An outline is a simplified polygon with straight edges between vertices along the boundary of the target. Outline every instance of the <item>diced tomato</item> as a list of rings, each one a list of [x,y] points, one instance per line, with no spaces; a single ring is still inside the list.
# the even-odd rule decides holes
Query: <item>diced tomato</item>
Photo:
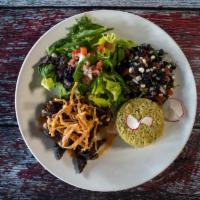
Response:
[[[103,61],[101,60],[100,59],[97,63],[95,68],[100,71],[102,71],[103,65]]]
[[[170,80],[169,76],[167,75],[165,75],[163,80],[166,82],[169,82]]]
[[[166,66],[165,70],[165,74],[168,75],[170,74],[170,71]]]
[[[80,49],[76,49],[74,50],[73,50],[71,54],[72,54],[72,58],[76,58],[74,57],[78,56],[79,52],[80,54]]]
[[[129,75],[129,69],[127,68],[123,68],[123,71],[121,72],[123,76]]]
[[[113,46],[111,43],[106,43],[105,46],[105,48],[107,48],[111,50],[112,50]]]
[[[93,51],[91,51],[90,54],[91,56],[95,56],[95,52]]]
[[[103,65],[103,61],[101,60],[97,62],[96,66],[92,69],[92,73],[93,75],[97,75],[101,73],[102,71]]]
[[[173,94],[174,93],[172,88],[171,88],[167,90],[167,95],[172,96]]]
[[[103,52],[103,51],[105,48],[103,44],[101,46],[100,44],[97,48],[99,52]]]
[[[164,98],[161,96],[156,96],[155,99],[159,105],[162,105],[164,102]]]
[[[130,55],[130,52],[128,48],[127,48],[123,51],[125,51],[125,55],[128,56]]]
[[[83,47],[80,48],[80,53],[85,56],[87,55],[87,48]]]

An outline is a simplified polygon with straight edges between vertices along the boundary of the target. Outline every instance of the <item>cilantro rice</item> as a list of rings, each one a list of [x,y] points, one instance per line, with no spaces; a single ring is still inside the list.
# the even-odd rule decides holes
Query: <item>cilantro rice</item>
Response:
[[[154,142],[158,137],[162,135],[164,126],[164,121],[163,112],[161,108],[155,103],[150,100],[143,98],[136,98],[130,100],[124,104],[122,106],[119,110],[117,115],[116,126],[120,136],[124,141],[132,146],[137,147],[143,147],[148,145]],[[139,121],[141,119],[145,117],[151,117],[153,121],[151,126],[148,126],[144,124],[140,124],[138,128],[139,129],[133,130],[127,127],[126,121],[127,117],[130,114],[134,117]]]

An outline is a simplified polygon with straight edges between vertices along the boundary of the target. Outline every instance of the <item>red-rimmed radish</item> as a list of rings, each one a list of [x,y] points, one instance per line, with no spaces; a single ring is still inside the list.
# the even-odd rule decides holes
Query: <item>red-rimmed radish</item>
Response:
[[[170,98],[164,103],[163,107],[164,117],[166,121],[173,122],[179,121],[181,118],[182,116],[183,118],[184,112],[183,106],[181,102],[181,101],[175,98]]]
[[[151,117],[147,117],[149,116],[143,118],[139,121],[134,117],[133,116],[129,114],[127,117],[126,121],[128,128],[132,129],[133,130],[139,129],[138,128],[140,124],[144,124],[148,126],[151,126],[152,125],[152,121],[153,121]]]
[[[136,118],[129,114],[127,117],[126,121],[128,128],[133,129],[131,130],[135,130],[139,127],[140,123]]]
[[[142,118],[140,121],[141,124],[146,124],[144,125],[151,126],[152,125],[153,119],[152,118],[147,116],[147,117]]]

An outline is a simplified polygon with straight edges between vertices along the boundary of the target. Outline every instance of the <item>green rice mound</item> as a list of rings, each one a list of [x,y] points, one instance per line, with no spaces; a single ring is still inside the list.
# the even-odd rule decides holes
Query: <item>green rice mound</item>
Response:
[[[148,145],[154,142],[158,137],[162,135],[164,127],[164,118],[162,109],[154,102],[148,99],[142,98],[136,98],[128,101],[124,104],[122,105],[117,114],[116,125],[118,131],[120,136],[124,141],[132,146],[137,147],[143,147]],[[149,126],[145,124],[140,124],[138,128],[139,129],[133,130],[129,128],[128,127],[126,122],[128,114],[130,114],[138,120],[138,121],[143,118],[148,116],[152,118],[152,124],[153,125]]]

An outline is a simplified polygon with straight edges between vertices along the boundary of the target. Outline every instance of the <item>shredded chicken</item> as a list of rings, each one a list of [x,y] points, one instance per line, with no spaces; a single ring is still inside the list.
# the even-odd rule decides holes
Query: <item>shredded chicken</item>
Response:
[[[58,143],[61,148],[75,150],[78,146],[81,147],[81,152],[90,149],[94,145],[97,151],[97,129],[99,125],[99,120],[96,114],[96,107],[81,102],[81,96],[76,96],[75,93],[78,83],[76,82],[71,90],[69,102],[63,99],[55,99],[53,100],[62,104],[63,104],[62,108],[56,113],[47,119],[47,127],[49,131],[50,137],[54,137],[58,131],[61,136],[61,140]]]

